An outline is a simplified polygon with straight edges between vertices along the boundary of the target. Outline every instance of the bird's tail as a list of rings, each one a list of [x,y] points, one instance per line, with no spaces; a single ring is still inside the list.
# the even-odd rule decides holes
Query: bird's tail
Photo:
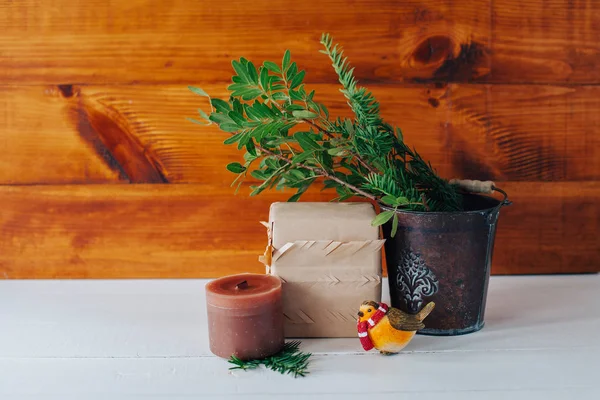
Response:
[[[418,313],[416,314],[416,318],[420,321],[422,322],[431,312],[434,308],[435,307],[435,303],[433,302],[429,302],[428,304],[424,306],[422,310]]]

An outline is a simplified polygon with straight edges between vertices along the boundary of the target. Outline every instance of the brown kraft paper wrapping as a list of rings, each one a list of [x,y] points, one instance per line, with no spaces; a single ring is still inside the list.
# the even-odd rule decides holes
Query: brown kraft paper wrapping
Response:
[[[357,336],[356,323],[356,313],[362,301],[367,300],[381,301],[381,249],[385,240],[379,240],[379,229],[370,225],[376,214],[373,206],[368,203],[272,203],[268,227],[269,243],[265,256],[260,259],[267,267],[267,272],[281,278],[283,283],[283,305],[286,337],[353,337]]]

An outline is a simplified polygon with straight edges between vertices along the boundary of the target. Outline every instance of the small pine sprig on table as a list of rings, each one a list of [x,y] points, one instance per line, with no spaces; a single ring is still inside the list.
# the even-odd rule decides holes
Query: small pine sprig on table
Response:
[[[272,356],[263,359],[245,360],[241,360],[232,354],[228,362],[235,365],[229,370],[238,370],[236,369],[246,370],[255,369],[262,365],[269,369],[285,374],[291,374],[296,378],[300,376],[303,377],[310,372],[307,371],[311,354],[299,351],[300,341],[292,341],[285,344],[282,350],[278,353]]]

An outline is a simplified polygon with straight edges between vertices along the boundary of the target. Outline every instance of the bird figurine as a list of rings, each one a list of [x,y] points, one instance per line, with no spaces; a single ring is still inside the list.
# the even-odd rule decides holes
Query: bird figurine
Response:
[[[367,351],[375,348],[385,355],[395,354],[404,348],[412,339],[417,331],[424,328],[423,320],[428,316],[435,306],[433,302],[428,303],[421,311],[416,314],[409,314],[393,307],[389,307],[384,303],[378,303],[374,301],[364,301],[360,307],[358,314],[357,328],[359,338],[364,349]]]

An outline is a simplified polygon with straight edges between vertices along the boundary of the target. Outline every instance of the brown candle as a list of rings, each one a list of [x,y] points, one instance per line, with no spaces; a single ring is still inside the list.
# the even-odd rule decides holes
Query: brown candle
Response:
[[[215,355],[226,358],[234,355],[241,359],[254,359],[267,357],[280,351],[284,344],[282,300],[280,279],[274,276],[247,273],[220,278],[207,283],[206,288],[210,349]]]

